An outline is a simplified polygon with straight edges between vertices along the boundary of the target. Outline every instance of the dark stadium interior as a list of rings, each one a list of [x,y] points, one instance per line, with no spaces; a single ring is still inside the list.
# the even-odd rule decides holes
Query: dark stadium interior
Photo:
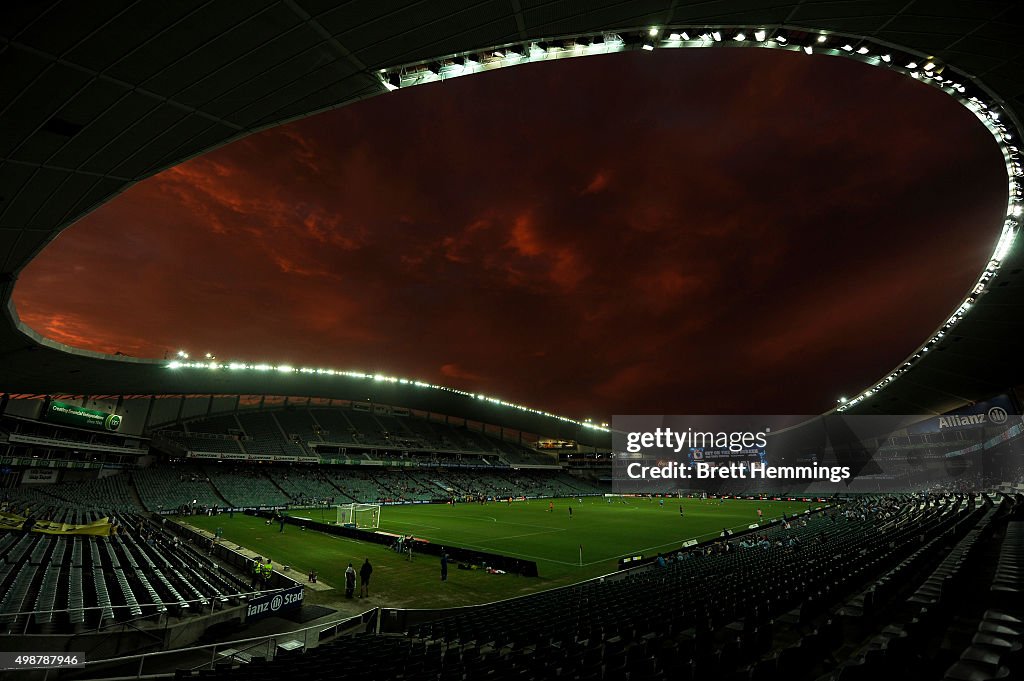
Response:
[[[24,679],[261,678],[457,680],[602,679],[846,680],[873,678],[964,681],[1019,678],[1024,672],[1024,465],[1021,247],[1016,239],[1024,200],[1019,113],[1024,105],[1024,7],[1010,1],[896,0],[668,2],[489,0],[471,5],[294,0],[80,3],[48,0],[0,6],[0,344],[0,674]],[[855,361],[838,352],[816,365],[798,338],[821,338],[827,315],[800,320],[775,350],[807,359],[769,379],[742,368],[731,384],[800,394],[799,364],[828,395],[812,417],[773,431],[767,444],[745,450],[691,446],[680,455],[716,470],[770,464],[794,471],[853,469],[850,479],[807,477],[664,483],[655,494],[623,493],[622,465],[633,460],[601,413],[615,406],[588,381],[531,394],[529,369],[509,363],[510,394],[466,364],[367,366],[367,372],[328,370],[331,355],[249,358],[112,356],[113,346],[71,347],[81,334],[59,334],[59,308],[16,309],[14,287],[45,261],[44,248],[75,222],[84,227],[174,170],[232,159],[230,142],[314,124],[313,115],[361,102],[387,121],[415,96],[445,102],[443,79],[508,67],[513,79],[560,65],[533,63],[618,51],[624,65],[654,51],[714,53],[731,47],[773,58],[841,61],[835,72],[913,79],[975,126],[966,138],[943,122],[893,128],[888,184],[900,136],[919,135],[921,155],[901,161],[918,182],[921,163],[953,183],[926,198],[936,219],[952,218],[956,194],[980,211],[961,220],[966,247],[944,230],[939,243],[907,254],[906,270],[933,274],[948,287],[937,317],[898,284],[860,292],[861,315],[874,296],[915,311],[927,328],[870,337],[871,349]],[[971,151],[942,152],[980,134],[1004,163],[970,165]],[[825,260],[808,265],[809,288],[825,293],[841,275]],[[100,302],[133,285],[130,272],[92,293]],[[54,262],[72,270],[84,241],[70,240]],[[830,245],[846,253],[873,252],[837,237]],[[842,137],[847,145],[860,135],[888,138],[860,125]],[[879,371],[847,385],[859,361]],[[892,428],[871,429],[856,418],[894,419]],[[45,294],[85,285],[73,276]],[[827,92],[855,92],[829,79]]]

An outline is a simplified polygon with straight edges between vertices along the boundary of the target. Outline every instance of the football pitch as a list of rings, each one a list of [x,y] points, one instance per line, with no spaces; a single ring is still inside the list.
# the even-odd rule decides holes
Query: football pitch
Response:
[[[618,557],[639,554],[650,556],[675,549],[689,539],[704,540],[719,536],[724,527],[738,531],[757,521],[757,508],[762,509],[765,520],[800,513],[812,507],[808,503],[741,500],[664,499],[586,497],[579,499],[542,499],[507,503],[503,502],[390,506],[382,507],[380,530],[415,537],[434,543],[481,550],[536,561],[540,577],[526,578],[510,575],[490,575],[478,570],[460,570],[453,565],[447,582],[440,585],[438,558],[425,555],[415,556],[411,563],[384,546],[287,526],[284,532],[260,519],[245,515],[183,518],[187,522],[210,531],[222,528],[224,539],[269,556],[278,564],[289,564],[299,580],[311,568],[317,569],[321,579],[336,590],[317,594],[316,601],[344,601],[342,572],[350,561],[357,568],[368,557],[375,568],[370,605],[405,607],[447,607],[492,601],[575,582],[616,571]],[[334,509],[290,511],[291,516],[334,522]]]
[[[708,539],[719,535],[724,528],[739,529],[757,521],[756,508],[761,507],[767,519],[807,509],[807,504],[737,500],[663,499],[585,497],[580,499],[534,500],[508,503],[402,506],[382,508],[381,529],[400,534],[411,534],[435,543],[456,545],[536,561],[540,575],[553,577],[568,574],[593,576],[614,571],[618,558],[629,554],[652,555],[677,548],[689,538]]]

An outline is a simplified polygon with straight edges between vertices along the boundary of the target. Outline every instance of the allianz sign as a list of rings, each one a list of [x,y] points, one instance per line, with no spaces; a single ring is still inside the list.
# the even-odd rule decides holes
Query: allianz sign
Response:
[[[304,587],[300,585],[283,591],[259,597],[250,601],[246,613],[247,621],[251,621],[275,614],[281,611],[292,609],[301,606],[304,598]]]

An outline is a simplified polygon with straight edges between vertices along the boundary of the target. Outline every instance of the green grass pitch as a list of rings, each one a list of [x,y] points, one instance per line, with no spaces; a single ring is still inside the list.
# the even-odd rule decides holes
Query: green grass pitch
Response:
[[[674,549],[690,538],[701,540],[718,536],[723,528],[742,529],[757,521],[757,508],[763,509],[765,520],[810,509],[808,503],[737,500],[664,499],[624,498],[584,497],[581,504],[577,499],[533,500],[525,502],[479,504],[387,506],[382,509],[380,530],[411,535],[431,542],[489,551],[537,561],[539,579],[461,570],[452,564],[447,583],[440,583],[438,558],[421,554],[409,562],[386,547],[287,526],[283,532],[263,520],[244,515],[186,518],[182,520],[211,531],[222,527],[224,539],[269,556],[278,565],[286,564],[301,575],[316,567],[320,579],[335,590],[311,594],[312,600],[355,611],[378,605],[400,607],[448,607],[493,601],[583,580],[615,571],[618,557],[639,553],[649,556]],[[343,596],[343,571],[350,561],[357,569],[365,557],[375,566],[369,601],[347,601]],[[334,510],[291,510],[293,516],[334,521]]]

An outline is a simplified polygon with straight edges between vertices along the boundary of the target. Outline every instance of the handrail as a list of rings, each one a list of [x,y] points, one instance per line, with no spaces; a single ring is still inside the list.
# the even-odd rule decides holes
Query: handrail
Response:
[[[285,637],[303,638],[303,648],[308,647],[307,633],[316,630],[318,642],[320,633],[332,628],[338,631],[346,625],[354,625],[357,620],[360,624],[371,621],[370,616],[378,613],[380,608],[373,608],[358,614],[286,632],[276,632],[256,637],[170,650],[157,651],[107,659],[86,661],[85,669],[114,665],[120,665],[139,660],[137,675],[122,678],[144,678],[143,672],[147,660],[169,656],[180,656],[206,650],[211,650],[211,661],[201,664],[198,668],[213,664],[217,658],[217,650],[236,649],[233,654],[237,654],[239,648],[249,649]],[[162,676],[172,676],[173,672],[158,674],[150,674],[149,677]]]
[[[259,591],[239,592],[217,596],[210,596],[200,599],[166,601],[161,603],[136,603],[140,607],[164,607],[168,605],[180,606],[182,604],[190,604],[197,603],[205,605],[212,601],[241,597],[249,597],[267,595],[287,590],[295,586],[281,587]],[[39,614],[88,611],[95,610],[115,609],[130,607],[129,605],[117,605],[111,604],[106,606],[94,606],[49,610],[20,611],[16,612],[3,612],[2,616],[15,616]],[[125,623],[120,621],[118,625]],[[143,619],[150,616],[144,616]]]

